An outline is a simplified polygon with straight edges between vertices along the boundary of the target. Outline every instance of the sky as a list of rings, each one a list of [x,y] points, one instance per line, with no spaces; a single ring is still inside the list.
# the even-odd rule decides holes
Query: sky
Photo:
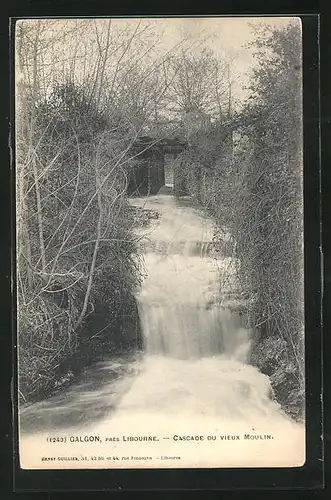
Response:
[[[149,57],[156,58],[161,56],[179,46],[185,40],[186,47],[193,51],[195,46],[210,48],[221,60],[232,60],[231,66],[232,94],[234,107],[239,107],[249,95],[247,88],[251,71],[255,63],[253,56],[254,46],[249,48],[248,43],[254,42],[254,28],[258,25],[284,26],[294,20],[301,24],[300,18],[286,17],[193,17],[182,18],[178,17],[156,18],[112,18],[111,23],[114,39],[118,45],[123,32],[132,33],[139,23],[139,30],[146,30],[140,41],[138,39],[132,49],[133,53],[128,52],[127,57],[133,57],[134,52],[143,50],[139,43],[143,44],[147,34],[148,43],[157,42],[153,51],[149,53]],[[58,33],[65,33],[70,27],[79,24],[83,27],[84,39],[81,38],[81,33],[77,34],[76,44],[83,50],[85,46],[91,52],[89,63],[93,65],[92,43],[88,40],[95,39],[95,25],[104,36],[109,23],[109,18],[64,18],[56,19],[52,18],[49,30],[50,36],[54,36],[54,30]],[[56,51],[63,53],[62,59],[67,57],[74,49],[69,49],[67,40],[63,40],[62,46],[58,45]],[[39,19],[38,21],[45,24],[51,20]],[[79,72],[77,63],[75,72]],[[30,23],[36,23],[32,19]]]
[[[233,61],[231,69],[233,80],[233,97],[239,103],[247,98],[248,92],[245,88],[249,81],[249,74],[255,63],[253,56],[254,47],[248,47],[249,42],[254,42],[254,27],[261,25],[269,25],[275,27],[282,27],[293,21],[301,23],[300,18],[286,17],[236,17],[226,17],[162,18],[150,18],[142,21],[153,22],[155,31],[160,35],[161,40],[157,49],[169,50],[181,41],[184,37],[195,42],[199,39],[203,45],[213,50],[220,59],[231,57]],[[114,22],[120,24],[126,20],[119,19]],[[129,22],[138,22],[133,19]]]

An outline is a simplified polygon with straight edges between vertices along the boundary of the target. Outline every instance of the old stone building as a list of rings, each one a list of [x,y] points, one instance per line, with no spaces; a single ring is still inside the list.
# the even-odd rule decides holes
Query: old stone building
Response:
[[[166,139],[157,141],[151,137],[145,136],[139,138],[134,145],[132,150],[135,154],[139,154],[133,162],[129,173],[128,192],[129,196],[147,196],[157,194],[162,186],[166,186],[170,188],[174,188],[174,161],[176,157],[185,147],[185,143],[177,139]]]

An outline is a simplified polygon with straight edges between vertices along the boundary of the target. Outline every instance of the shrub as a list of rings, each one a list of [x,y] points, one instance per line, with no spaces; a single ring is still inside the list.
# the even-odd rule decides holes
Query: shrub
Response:
[[[300,61],[301,29],[294,23],[283,29],[267,30],[258,37],[258,63],[253,75],[252,96],[240,115],[227,127],[234,149],[227,147],[226,130],[212,128],[208,131],[200,130],[191,142],[191,147],[182,155],[178,163],[182,178],[187,180],[187,189],[203,207],[211,213],[215,221],[215,239],[221,246],[224,233],[229,233],[239,279],[244,293],[249,293],[248,310],[249,323],[255,332],[252,347],[251,360],[257,367],[270,376],[275,394],[289,413],[297,418],[303,417],[304,401],[303,266],[302,145]]]
[[[134,227],[136,223],[135,216],[126,199],[126,173],[123,163],[125,148],[130,139],[119,143],[116,128],[112,119],[96,109],[92,101],[87,102],[81,89],[69,84],[55,88],[48,100],[39,102],[28,111],[33,118],[33,128],[28,129],[32,146],[25,157],[23,145],[19,153],[26,162],[18,166],[17,184],[18,202],[18,317],[20,392],[24,399],[28,400],[51,390],[57,380],[57,370],[77,352],[82,335],[89,338],[91,343],[100,342],[95,329],[103,330],[103,339],[112,335],[112,345],[116,345],[119,325],[109,320],[119,315],[125,301],[129,304],[140,279],[139,262],[134,258],[135,246]],[[91,328],[90,316],[101,311],[104,318]]]

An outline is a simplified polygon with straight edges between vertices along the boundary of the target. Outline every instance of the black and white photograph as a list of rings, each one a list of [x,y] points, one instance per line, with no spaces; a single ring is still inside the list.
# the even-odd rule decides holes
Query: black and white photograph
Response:
[[[16,269],[19,463],[22,469],[158,469],[301,467],[306,463],[304,274],[302,29],[300,17],[211,17],[26,18],[15,21],[15,167]]]

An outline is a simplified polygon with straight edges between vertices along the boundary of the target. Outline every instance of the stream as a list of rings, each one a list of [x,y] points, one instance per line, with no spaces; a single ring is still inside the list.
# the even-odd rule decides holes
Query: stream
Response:
[[[105,361],[90,368],[83,379],[61,395],[34,405],[20,416],[23,422],[20,441],[21,462],[25,468],[78,468],[205,467],[263,467],[301,466],[305,460],[305,427],[286,416],[273,398],[269,379],[249,363],[249,348],[252,334],[235,308],[221,307],[221,290],[234,291],[238,285],[235,281],[234,262],[230,255],[214,253],[212,242],[213,222],[195,208],[189,198],[177,199],[170,195],[160,195],[131,199],[132,205],[150,210],[159,215],[149,225],[138,230],[145,275],[142,286],[136,295],[144,341],[144,354],[125,359]],[[124,367],[123,376],[114,378],[112,374]],[[48,443],[47,436],[66,439]],[[55,460],[41,460],[49,456]]]

